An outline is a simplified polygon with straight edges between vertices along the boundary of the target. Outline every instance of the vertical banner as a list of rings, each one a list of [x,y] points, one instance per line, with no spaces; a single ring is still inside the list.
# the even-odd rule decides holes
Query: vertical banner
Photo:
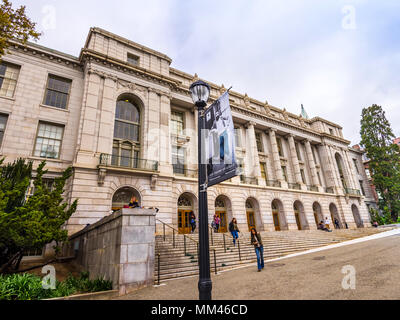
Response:
[[[237,175],[237,170],[238,166],[236,161],[235,148],[236,149],[234,127],[231,110],[229,102],[229,92],[226,92],[205,111],[205,133],[203,134],[204,140],[204,151],[206,156],[207,166],[208,187],[215,185],[231,178]]]

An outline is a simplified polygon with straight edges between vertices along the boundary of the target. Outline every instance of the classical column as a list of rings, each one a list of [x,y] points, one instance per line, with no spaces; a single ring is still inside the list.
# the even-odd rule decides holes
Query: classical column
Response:
[[[314,186],[320,187],[320,185],[317,173],[316,166],[314,159],[311,145],[310,140],[307,139],[305,142],[306,151],[308,160],[308,162],[310,169],[312,178],[312,182]]]
[[[282,167],[280,158],[278,148],[276,137],[276,133],[275,135],[276,129],[271,129],[269,130],[269,134],[271,143],[273,160],[275,171],[276,179],[280,182],[282,187],[287,187],[287,183],[284,179],[282,171]]]
[[[321,166],[323,163],[323,169],[325,173],[327,187],[331,187],[337,189],[338,185],[335,173],[336,169],[335,169],[331,153],[329,147],[324,142],[320,147],[322,151],[321,155],[322,157],[321,162]]]
[[[254,176],[256,178],[259,185],[265,185],[265,181],[263,182],[261,178],[261,174],[259,158],[257,145],[255,135],[255,129],[254,131],[255,122],[250,121],[246,125],[245,124],[248,141],[249,147],[246,152],[246,156],[248,160],[249,167],[247,168],[250,173],[250,175]]]
[[[302,187],[304,184],[303,180],[302,182],[302,177],[301,175],[299,161],[297,155],[295,143],[293,134],[289,134],[288,137],[291,158],[294,169],[295,179],[296,183],[300,184]]]

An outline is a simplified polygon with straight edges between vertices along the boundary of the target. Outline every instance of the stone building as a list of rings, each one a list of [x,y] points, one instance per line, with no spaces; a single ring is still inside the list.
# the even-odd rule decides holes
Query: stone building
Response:
[[[172,60],[166,55],[101,29],[91,28],[79,58],[31,43],[24,45],[13,43],[8,54],[4,55],[0,70],[0,122],[1,154],[8,162],[20,157],[31,159],[36,167],[45,158],[49,171],[46,180],[51,187],[52,179],[68,166],[73,166],[73,177],[67,186],[66,197],[69,202],[79,198],[78,209],[68,222],[68,228],[71,233],[95,222],[127,204],[134,195],[142,207],[159,207],[157,219],[179,228],[179,232],[188,232],[188,213],[193,211],[197,217],[197,113],[190,98],[189,85],[199,78],[170,67]],[[365,201],[374,201],[362,163],[362,152],[349,147],[350,141],[344,139],[341,126],[318,117],[308,119],[304,112],[300,116],[232,91],[230,97],[236,132],[237,156],[242,166],[242,175],[209,189],[208,198],[210,219],[216,212],[222,219],[222,230],[226,231],[228,222],[235,216],[242,231],[254,226],[261,230],[282,230],[317,229],[316,223],[328,216],[339,221],[341,227],[353,228],[371,225]],[[211,87],[211,103],[227,90],[223,86],[209,83]]]

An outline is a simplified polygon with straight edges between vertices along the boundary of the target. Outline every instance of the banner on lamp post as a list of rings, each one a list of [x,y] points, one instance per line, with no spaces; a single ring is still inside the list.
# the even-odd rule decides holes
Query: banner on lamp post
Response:
[[[234,127],[231,110],[229,102],[229,91],[227,91],[205,111],[205,129],[202,134],[204,143],[203,155],[207,165],[207,188],[232,178],[238,175],[238,167],[235,152],[236,148]]]

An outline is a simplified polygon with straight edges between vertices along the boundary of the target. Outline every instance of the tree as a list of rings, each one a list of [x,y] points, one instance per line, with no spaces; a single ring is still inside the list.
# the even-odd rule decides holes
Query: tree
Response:
[[[379,201],[379,207],[385,214],[390,213],[392,220],[397,221],[400,211],[400,150],[399,146],[393,143],[395,137],[389,123],[381,106],[375,104],[362,110],[361,129],[361,146],[366,150],[366,156],[370,159],[369,164],[372,179],[378,193],[382,197]]]
[[[0,163],[0,273],[13,272],[17,270],[24,253],[27,250],[42,249],[45,245],[55,241],[55,248],[58,253],[60,243],[67,240],[67,230],[61,228],[69,218],[76,210],[77,203],[76,199],[69,207],[63,200],[64,187],[66,182],[72,174],[72,167],[66,169],[60,177],[56,178],[51,189],[43,183],[43,175],[48,172],[44,168],[46,164],[44,160],[36,170],[36,175],[33,179],[34,191],[32,196],[25,200],[26,192],[32,178],[32,162],[26,163],[24,159],[18,159],[14,163],[3,166],[4,158]]]
[[[1,0],[2,2],[0,6],[0,58],[4,55],[9,45],[9,41],[13,39],[20,41],[25,44],[30,38],[39,39],[41,34],[35,30],[36,25],[37,24],[33,22],[26,16],[25,11],[26,7],[22,6],[15,10],[12,7],[12,3],[8,0]]]

